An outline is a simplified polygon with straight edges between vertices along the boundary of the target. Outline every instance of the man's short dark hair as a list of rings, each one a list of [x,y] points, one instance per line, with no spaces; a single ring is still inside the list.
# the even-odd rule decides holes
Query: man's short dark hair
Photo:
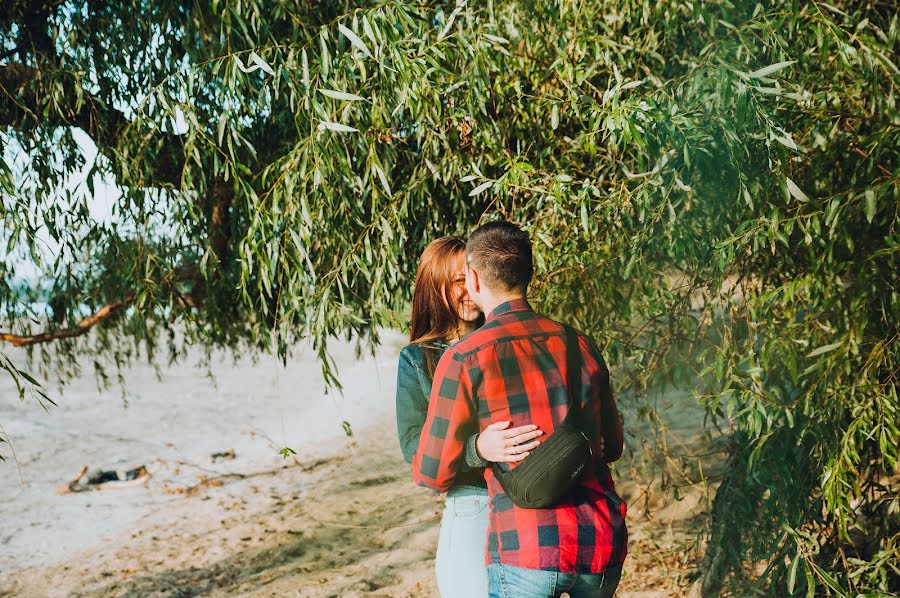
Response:
[[[470,236],[467,242],[467,263],[478,273],[483,284],[492,290],[525,292],[533,274],[533,260],[531,243],[527,234],[514,224],[506,221],[498,221],[485,224],[477,228]]]

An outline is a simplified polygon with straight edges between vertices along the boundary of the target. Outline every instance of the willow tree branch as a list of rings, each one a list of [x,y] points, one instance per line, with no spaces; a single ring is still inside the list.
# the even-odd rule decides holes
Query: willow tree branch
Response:
[[[56,340],[81,336],[98,324],[111,317],[124,308],[134,300],[134,294],[129,293],[124,299],[107,304],[91,315],[80,320],[75,327],[66,329],[49,331],[34,335],[19,335],[0,332],[0,340],[10,343],[17,347],[25,347]]]

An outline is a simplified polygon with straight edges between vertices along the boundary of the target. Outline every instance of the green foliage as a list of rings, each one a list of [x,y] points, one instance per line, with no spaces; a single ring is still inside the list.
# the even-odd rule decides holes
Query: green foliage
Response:
[[[279,450],[279,454],[285,459],[289,458],[290,456],[295,455],[297,454],[295,450],[289,447],[285,446]]]
[[[6,127],[0,237],[8,254],[0,300],[11,333],[69,329],[82,317],[118,300],[129,305],[86,335],[37,346],[42,375],[71,376],[83,361],[127,363],[141,346],[153,357],[161,341],[175,360],[191,345],[288,352],[296,339],[312,338],[332,383],[327,338],[355,334],[375,343],[380,326],[402,326],[417,257],[426,243],[440,234],[464,234],[481,220],[504,216],[526,226],[535,243],[538,272],[532,293],[538,307],[590,330],[638,400],[659,380],[701,384],[710,417],[734,432],[731,462],[716,507],[710,552],[731,543],[709,573],[780,595],[898,593],[898,288],[898,45],[900,22],[889,2],[658,2],[498,1],[467,4],[246,2],[199,7],[164,1],[133,6],[74,1],[25,20],[28,2],[1,17],[0,122]],[[113,207],[115,224],[99,221],[89,210],[95,182],[106,179],[123,190]],[[13,291],[10,284],[23,260],[34,263],[43,276],[31,289]],[[85,131],[99,148],[96,160],[86,160],[71,127]],[[49,319],[30,306],[44,296],[53,313]]]

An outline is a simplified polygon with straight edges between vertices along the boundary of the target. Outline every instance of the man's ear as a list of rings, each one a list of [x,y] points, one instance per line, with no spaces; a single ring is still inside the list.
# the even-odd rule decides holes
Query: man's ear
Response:
[[[480,292],[480,282],[477,271],[468,266],[466,272],[468,289],[471,294],[473,292],[478,293]]]

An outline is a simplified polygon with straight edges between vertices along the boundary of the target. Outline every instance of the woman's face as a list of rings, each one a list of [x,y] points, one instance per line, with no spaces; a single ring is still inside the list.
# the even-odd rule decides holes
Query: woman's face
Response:
[[[471,299],[466,288],[465,265],[465,255],[463,252],[458,259],[454,269],[455,274],[452,283],[450,295],[455,302],[459,316],[463,321],[470,322],[474,322],[480,317],[482,312],[478,307]]]

